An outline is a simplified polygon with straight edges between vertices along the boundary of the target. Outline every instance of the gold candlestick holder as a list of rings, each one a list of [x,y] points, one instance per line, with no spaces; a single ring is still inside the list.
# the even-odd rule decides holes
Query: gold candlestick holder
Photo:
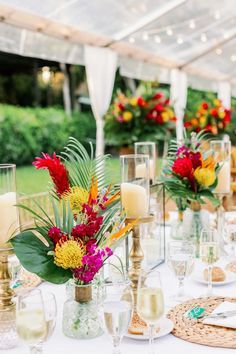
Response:
[[[13,302],[14,292],[10,287],[11,281],[11,277],[9,269],[8,257],[14,253],[11,244],[7,243],[9,244],[0,245],[0,349],[8,349],[13,347],[17,344],[16,323],[16,306],[14,300]]]
[[[139,276],[144,255],[141,245],[141,241],[140,228],[141,224],[153,222],[154,218],[153,214],[148,216],[140,218],[138,219],[132,229],[132,242],[131,249],[129,255],[129,259],[132,263],[128,273],[129,278],[131,283],[131,287],[133,294],[134,303],[133,307],[133,320],[135,317],[136,326],[138,321],[143,322],[137,315],[137,302],[138,282]],[[126,223],[134,222],[135,218],[127,218]],[[131,326],[133,321],[132,319]]]
[[[11,288],[10,286],[11,280],[11,276],[9,272],[8,257],[13,254],[13,249],[11,245],[7,244],[3,246],[0,246],[0,314],[2,314],[2,312],[15,311],[15,304],[12,300],[14,296],[14,292]]]

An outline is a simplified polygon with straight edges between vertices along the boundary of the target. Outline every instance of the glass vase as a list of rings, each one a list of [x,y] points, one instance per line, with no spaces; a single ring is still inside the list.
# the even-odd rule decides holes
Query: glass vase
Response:
[[[183,230],[184,238],[187,240],[191,241],[195,246],[195,255],[198,259],[199,255],[199,251],[200,237],[202,229],[204,228],[204,229],[209,227],[209,214],[210,213],[205,210],[201,210],[201,206],[199,202],[195,201],[192,201],[189,208],[185,211],[184,215],[183,226]]]
[[[183,211],[179,210],[178,211],[178,219],[173,221],[171,224],[171,238],[175,240],[183,240],[184,238],[183,220]]]
[[[85,285],[78,285],[72,280],[70,280],[67,285],[67,300],[64,304],[63,311],[63,324],[62,326],[64,334],[69,337],[79,339],[89,339],[94,338],[99,336],[103,333],[102,326],[102,304],[104,296],[104,285],[100,283],[93,283]]]

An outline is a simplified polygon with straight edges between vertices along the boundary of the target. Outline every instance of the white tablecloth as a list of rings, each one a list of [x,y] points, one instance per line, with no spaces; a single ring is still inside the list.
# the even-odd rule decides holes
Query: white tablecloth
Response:
[[[42,290],[52,291],[56,295],[58,307],[58,314],[57,325],[54,333],[50,340],[44,345],[44,354],[101,354],[112,354],[112,346],[110,340],[105,334],[95,339],[85,340],[77,340],[68,338],[63,335],[61,326],[62,320],[62,310],[65,299],[65,285],[53,285],[46,283],[44,283],[40,286]],[[167,336],[157,339],[155,343],[157,354],[200,354],[204,353],[211,354],[223,354],[233,352],[229,349],[217,348],[213,348],[190,343],[177,338],[170,334]],[[164,264],[159,267],[162,277],[162,281],[167,311],[172,305],[169,299],[170,295],[176,291],[176,281],[166,264]],[[124,338],[121,345],[121,350],[122,354],[148,354],[148,342],[129,339]],[[206,286],[197,283],[187,278],[186,285],[186,291],[194,297],[197,297],[206,292]],[[236,297],[236,283],[234,283],[229,285],[214,287],[214,291],[215,295]],[[0,351],[0,353],[8,354],[28,354],[27,348],[24,344],[20,344],[16,348],[6,351]]]

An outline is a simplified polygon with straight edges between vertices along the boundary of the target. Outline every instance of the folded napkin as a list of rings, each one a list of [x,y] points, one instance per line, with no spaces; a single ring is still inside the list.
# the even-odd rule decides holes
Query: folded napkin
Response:
[[[236,315],[233,316],[225,318],[210,318],[206,317],[202,322],[204,324],[214,325],[217,326],[226,327],[236,329]],[[217,313],[236,310],[236,303],[226,301],[222,303],[217,307],[215,309],[211,314],[215,314]]]

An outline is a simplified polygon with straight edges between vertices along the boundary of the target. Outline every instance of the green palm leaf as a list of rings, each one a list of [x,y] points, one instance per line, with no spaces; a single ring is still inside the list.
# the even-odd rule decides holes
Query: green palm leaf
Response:
[[[90,189],[93,176],[97,177],[99,187],[101,188],[105,187],[105,175],[104,173],[105,163],[109,155],[101,156],[96,157],[98,158],[94,158],[94,153],[92,144],[90,144],[90,156],[86,151],[82,144],[72,137],[70,136],[68,145],[66,147],[64,152],[62,152],[62,157],[65,161],[70,173],[70,181],[72,186],[80,186],[88,191]]]

